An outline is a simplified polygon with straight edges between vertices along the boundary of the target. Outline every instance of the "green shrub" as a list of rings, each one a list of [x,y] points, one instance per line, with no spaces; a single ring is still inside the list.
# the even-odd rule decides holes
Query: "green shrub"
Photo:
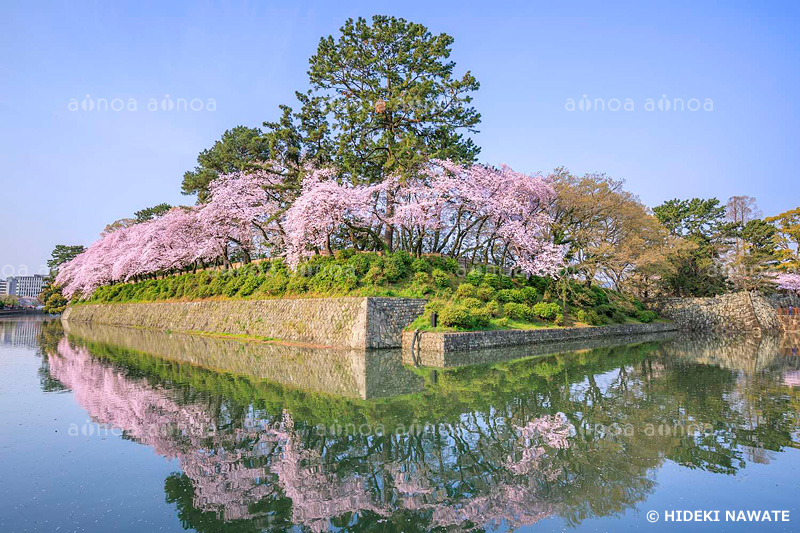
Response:
[[[236,295],[243,284],[245,280],[243,276],[233,275],[229,280],[226,285],[224,291],[224,295],[228,297],[232,297]]]
[[[601,315],[605,315],[605,316],[610,318],[613,314],[615,310],[614,309],[614,308],[609,305],[605,304],[601,304],[596,307],[596,312]]]
[[[514,287],[513,278],[503,275],[498,275],[498,287],[501,289],[511,289]]]
[[[272,273],[266,277],[265,281],[261,285],[258,290],[270,296],[282,296],[287,288],[289,279],[288,275],[282,271],[278,271]]]
[[[507,302],[524,303],[525,301],[524,293],[518,289],[502,289],[497,291],[496,298],[501,302]]]
[[[471,328],[478,328],[487,327],[490,323],[492,316],[489,310],[484,307],[479,307],[475,308],[470,308],[470,316]]]
[[[498,302],[494,300],[490,300],[490,301],[486,303],[485,307],[489,312],[492,316],[497,317],[501,315],[502,311],[502,306]]]
[[[325,266],[314,275],[310,280],[309,287],[316,292],[329,293],[345,293],[350,291],[357,287],[358,283],[358,279],[355,273],[352,269],[334,264],[330,264]]]
[[[473,309],[483,306],[483,302],[477,298],[471,297],[467,297],[460,300],[461,305],[463,305],[468,308]]]
[[[522,295],[523,301],[529,305],[533,305],[537,302],[539,295],[536,289],[529,286],[525,286],[520,289]]]
[[[454,304],[448,304],[439,312],[439,320],[443,326],[451,327],[470,328],[472,321],[470,311],[468,308],[462,305]]]
[[[551,282],[550,278],[543,277],[537,276],[531,276],[528,280],[528,285],[535,288],[538,292],[538,293],[542,294],[546,292]]]
[[[309,278],[297,273],[295,273],[290,276],[289,281],[287,285],[287,291],[294,294],[301,294],[307,292],[310,284]]]
[[[531,308],[524,304],[512,302],[509,302],[503,306],[503,310],[505,315],[513,319],[526,320],[530,320],[532,317],[532,313]]]
[[[595,305],[604,305],[609,303],[608,295],[606,293],[601,287],[597,286],[592,286],[591,289],[592,290],[595,302],[594,301]]]
[[[557,314],[554,320],[554,324],[557,326],[563,326],[565,322],[564,315],[560,313],[558,314]]]
[[[241,286],[238,293],[241,296],[249,296],[263,283],[264,277],[256,274],[252,274],[246,277],[244,282]]]
[[[501,328],[505,328],[509,326],[509,322],[510,322],[508,317],[502,317],[494,320],[495,325]]]
[[[488,301],[492,299],[495,292],[493,288],[487,287],[478,287],[476,293],[477,297],[484,301]]]
[[[335,254],[336,259],[343,260],[348,260],[356,255],[356,251],[351,248],[347,248],[340,250],[336,251]]]
[[[602,325],[605,321],[593,310],[588,310],[580,309],[576,311],[575,316],[578,321],[586,324],[595,326]]]
[[[475,286],[470,283],[461,283],[458,287],[455,294],[455,298],[459,299],[468,298],[473,298],[477,297],[477,290]]]
[[[397,260],[398,260],[404,264],[406,268],[410,267],[414,259],[407,251],[403,250],[397,250],[390,255]]]
[[[427,259],[431,262],[431,264],[434,268],[438,268],[446,272],[454,274],[458,272],[459,268],[459,264],[457,260],[453,258],[449,257],[431,256]]]
[[[384,263],[383,273],[389,283],[394,283],[405,277],[408,272],[408,268],[402,255],[396,252],[385,259],[385,265]]]
[[[484,276],[482,269],[478,268],[474,268],[468,272],[466,276],[466,281],[476,286],[480,285],[482,283]]]
[[[367,284],[374,285],[380,285],[385,281],[385,277],[381,268],[381,267],[376,264],[371,266],[364,276],[364,280]]]
[[[483,284],[489,287],[496,289],[500,288],[500,279],[498,275],[493,273],[486,273],[483,278]]]
[[[561,308],[557,303],[549,302],[539,302],[533,306],[532,310],[534,315],[542,319],[547,320],[553,320],[560,312]]]
[[[211,281],[209,285],[209,291],[211,295],[217,295],[222,294],[227,284],[227,276],[223,274],[217,274]]]
[[[647,310],[640,310],[637,314],[637,319],[644,323],[651,323],[657,318],[657,314],[653,311]]]
[[[443,301],[434,299],[428,302],[425,307],[425,312],[428,313],[436,312],[438,313],[442,311],[446,304]]]
[[[411,264],[411,270],[416,273],[428,273],[431,269],[431,264],[427,259],[423,258],[416,258]]]
[[[443,270],[439,268],[434,268],[432,271],[432,277],[434,285],[438,287],[448,287],[450,282],[450,276]]]
[[[424,271],[416,271],[412,279],[413,284],[417,285],[426,284],[429,279],[429,275]]]
[[[624,323],[628,320],[626,314],[619,310],[615,310],[612,314],[611,318],[613,322],[618,323]]]
[[[358,276],[362,276],[366,274],[370,267],[370,256],[367,254],[357,254],[347,260],[347,265],[353,269]]]

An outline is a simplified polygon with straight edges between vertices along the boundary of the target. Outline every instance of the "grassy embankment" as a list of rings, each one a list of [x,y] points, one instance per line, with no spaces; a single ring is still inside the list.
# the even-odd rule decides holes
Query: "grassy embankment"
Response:
[[[558,283],[547,278],[518,276],[510,277],[475,267],[462,277],[458,262],[451,258],[435,257],[414,258],[404,252],[381,255],[373,253],[357,253],[347,250],[334,256],[317,256],[304,263],[296,272],[291,272],[281,260],[265,261],[226,271],[200,271],[129,283],[120,283],[99,288],[86,303],[118,303],[215,299],[243,299],[370,296],[428,298],[426,312],[409,327],[431,330],[430,317],[434,311],[439,315],[437,330],[527,329],[549,327],[653,322],[657,318],[655,313],[644,309],[643,304],[631,296],[594,286],[590,287],[576,283]]]

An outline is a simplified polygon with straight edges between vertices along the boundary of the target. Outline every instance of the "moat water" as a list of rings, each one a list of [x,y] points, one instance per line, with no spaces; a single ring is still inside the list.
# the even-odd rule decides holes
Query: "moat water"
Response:
[[[101,326],[62,325],[60,321],[26,317],[0,323],[0,531],[462,531],[674,531],[800,531],[800,361],[797,338],[644,338],[632,344],[545,350],[476,354],[462,366],[438,369],[407,366],[398,351],[355,352],[260,344]],[[718,511],[719,523],[672,523],[667,512]],[[777,511],[769,522],[726,521],[726,513]]]

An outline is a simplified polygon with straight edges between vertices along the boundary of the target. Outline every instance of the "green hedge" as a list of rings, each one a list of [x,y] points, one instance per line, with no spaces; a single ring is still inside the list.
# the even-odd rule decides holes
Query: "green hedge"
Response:
[[[439,313],[438,328],[461,330],[496,328],[521,328],[583,324],[594,325],[628,322],[651,322],[658,317],[633,298],[595,286],[589,287],[572,282],[566,292],[551,279],[537,277],[509,276],[476,268],[472,269],[463,277],[458,277],[459,263],[452,258],[432,257],[414,258],[404,251],[383,255],[345,250],[333,256],[314,256],[292,273],[280,259],[246,265],[234,270],[220,271],[202,271],[130,283],[120,283],[99,288],[88,301],[92,303],[118,303],[172,300],[225,299],[254,299],[292,297],[373,296],[415,297],[430,299],[425,314],[411,326],[430,330],[431,313]],[[566,294],[566,302],[558,297]]]

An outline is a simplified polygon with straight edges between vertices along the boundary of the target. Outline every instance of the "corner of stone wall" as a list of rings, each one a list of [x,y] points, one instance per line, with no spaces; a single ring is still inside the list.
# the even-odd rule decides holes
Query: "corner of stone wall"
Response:
[[[427,300],[423,299],[367,297],[366,301],[367,309],[365,314],[367,322],[366,329],[366,348],[394,348],[401,347],[403,331],[407,326],[423,313]]]

